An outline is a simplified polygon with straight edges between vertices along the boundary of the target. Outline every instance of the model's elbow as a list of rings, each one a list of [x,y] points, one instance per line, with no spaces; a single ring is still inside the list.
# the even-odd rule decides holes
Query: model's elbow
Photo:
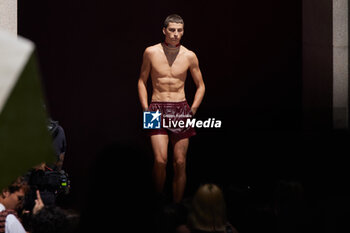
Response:
[[[146,87],[147,83],[141,78],[139,78],[137,88],[138,86],[138,89]]]
[[[206,88],[205,89],[205,85],[203,82],[200,86],[201,89],[203,94],[204,95]]]

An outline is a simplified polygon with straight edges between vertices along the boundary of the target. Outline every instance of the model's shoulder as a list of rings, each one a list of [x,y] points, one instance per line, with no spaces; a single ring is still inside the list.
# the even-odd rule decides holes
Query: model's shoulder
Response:
[[[159,51],[161,45],[160,44],[157,44],[150,46],[145,49],[145,53],[151,54]]]
[[[196,54],[191,50],[190,50],[187,48],[183,46],[182,46],[184,53],[188,58],[192,58],[196,57]]]
[[[186,48],[184,49],[184,53],[188,60],[189,59],[191,61],[193,61],[197,59],[197,57],[195,53],[193,51]]]

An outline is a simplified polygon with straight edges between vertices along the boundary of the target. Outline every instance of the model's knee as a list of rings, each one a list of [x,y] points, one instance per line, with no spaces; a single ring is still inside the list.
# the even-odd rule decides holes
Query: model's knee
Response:
[[[185,168],[186,164],[186,160],[184,159],[178,159],[174,161],[174,166],[176,169],[180,169]]]
[[[158,167],[166,167],[167,163],[167,159],[163,158],[156,158],[154,162],[154,165]]]

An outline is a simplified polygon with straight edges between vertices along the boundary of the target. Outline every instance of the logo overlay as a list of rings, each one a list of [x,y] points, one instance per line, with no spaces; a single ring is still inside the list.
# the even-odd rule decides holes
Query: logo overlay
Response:
[[[178,116],[168,115],[164,115],[162,118],[162,113],[160,113],[158,109],[156,112],[152,112],[148,111],[143,112],[143,128],[146,129],[151,129],[170,128],[186,128],[190,127],[203,128],[221,128],[222,122],[219,120],[214,119],[216,118],[209,118],[206,120],[198,120],[195,118],[190,118],[189,119],[190,115]]]
[[[146,129],[160,129],[161,127],[161,114],[158,110],[155,112],[151,112],[147,111],[143,112],[143,128]]]

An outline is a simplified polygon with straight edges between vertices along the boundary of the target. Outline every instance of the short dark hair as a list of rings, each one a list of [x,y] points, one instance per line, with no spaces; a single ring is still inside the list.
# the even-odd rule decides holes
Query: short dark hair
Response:
[[[184,21],[183,21],[182,17],[176,14],[172,14],[168,16],[167,17],[164,22],[164,28],[167,28],[169,23],[180,23],[184,25]]]
[[[67,217],[65,213],[60,207],[51,205],[50,206],[46,206],[42,209],[35,215],[32,216],[31,223],[32,231],[30,232],[37,233],[48,233],[46,232],[55,233],[62,233],[67,232],[67,227],[68,222]]]
[[[3,188],[2,192],[9,192],[11,194],[16,192],[22,189],[25,193],[29,190],[29,186],[27,182],[25,180],[23,176],[21,176],[19,177],[9,185],[7,187]]]

